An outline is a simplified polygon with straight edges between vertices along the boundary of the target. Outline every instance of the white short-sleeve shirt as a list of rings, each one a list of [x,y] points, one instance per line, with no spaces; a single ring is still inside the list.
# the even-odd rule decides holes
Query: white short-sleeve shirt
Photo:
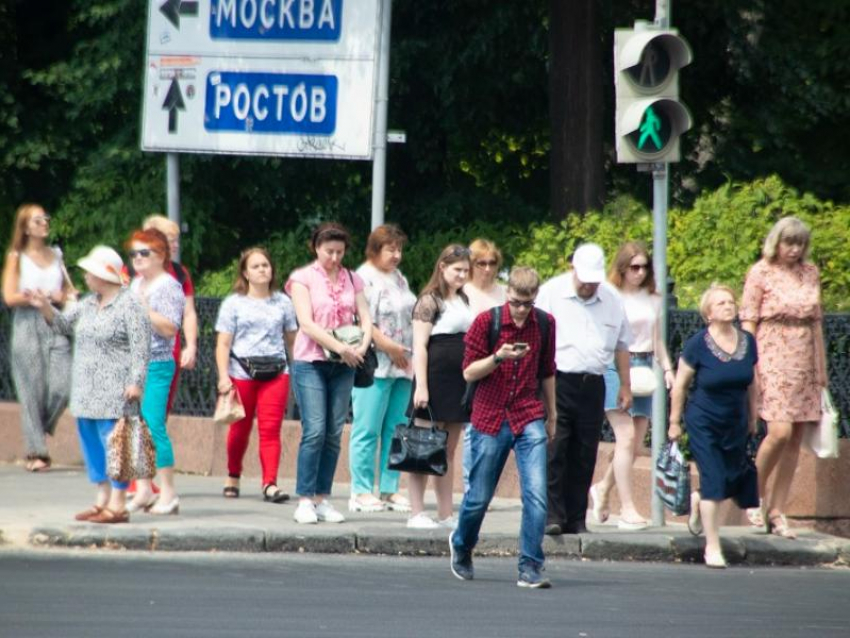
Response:
[[[615,350],[628,350],[632,339],[622,298],[613,286],[602,282],[594,296],[587,300],[580,298],[575,291],[573,272],[569,271],[551,279],[541,286],[536,302],[536,306],[553,315],[556,321],[556,366],[558,371],[569,373],[586,373],[602,375],[613,361]]]

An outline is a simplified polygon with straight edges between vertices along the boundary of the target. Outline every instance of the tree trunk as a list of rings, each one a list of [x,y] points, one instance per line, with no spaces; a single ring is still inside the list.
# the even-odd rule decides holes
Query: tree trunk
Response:
[[[602,134],[603,101],[602,40],[600,32],[600,8],[598,0],[550,0],[550,52],[549,89],[551,136],[550,167],[550,204],[552,217],[559,221],[572,212],[585,213],[590,210],[601,209],[604,197]]]

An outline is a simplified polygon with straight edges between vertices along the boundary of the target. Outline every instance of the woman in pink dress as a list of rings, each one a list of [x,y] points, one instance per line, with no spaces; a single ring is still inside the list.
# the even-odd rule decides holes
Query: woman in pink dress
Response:
[[[762,259],[751,268],[746,279],[740,317],[743,328],[756,337],[759,352],[758,377],[760,396],[760,417],[767,422],[767,435],[759,449],[756,461],[760,494],[762,498],[761,510],[747,512],[753,525],[765,525],[769,532],[787,538],[796,538],[795,532],[788,527],[784,511],[797,463],[801,441],[806,427],[817,423],[821,416],[821,391],[827,385],[826,360],[823,336],[819,273],[817,267],[807,261],[811,231],[796,217],[785,217],[776,223],[765,240]],[[769,480],[774,471],[776,476],[768,491]]]

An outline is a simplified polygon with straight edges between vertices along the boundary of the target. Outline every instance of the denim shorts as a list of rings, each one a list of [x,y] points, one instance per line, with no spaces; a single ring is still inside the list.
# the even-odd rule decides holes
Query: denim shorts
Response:
[[[617,397],[620,387],[619,376],[613,363],[606,371],[604,375],[605,385],[605,402],[604,409],[607,411],[618,409],[617,402]],[[633,397],[633,403],[632,407],[628,412],[632,417],[641,416],[651,418],[652,412],[652,396],[647,396],[643,397]],[[632,354],[630,357],[630,363],[631,367],[652,367],[652,355],[646,354]]]

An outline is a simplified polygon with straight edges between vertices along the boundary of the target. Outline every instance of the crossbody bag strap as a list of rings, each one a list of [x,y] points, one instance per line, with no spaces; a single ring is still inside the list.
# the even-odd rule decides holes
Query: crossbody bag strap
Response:
[[[537,317],[541,338],[541,342],[542,346],[540,351],[538,363],[538,379],[543,379],[545,372],[545,363],[544,352],[548,353],[548,346],[551,330],[551,324],[547,312],[535,307],[534,309]]]
[[[358,311],[357,306],[356,291],[355,284],[354,284],[352,271],[350,269],[346,269],[352,284],[352,288],[354,292],[354,310],[353,317],[354,325],[360,325],[360,320]]]

